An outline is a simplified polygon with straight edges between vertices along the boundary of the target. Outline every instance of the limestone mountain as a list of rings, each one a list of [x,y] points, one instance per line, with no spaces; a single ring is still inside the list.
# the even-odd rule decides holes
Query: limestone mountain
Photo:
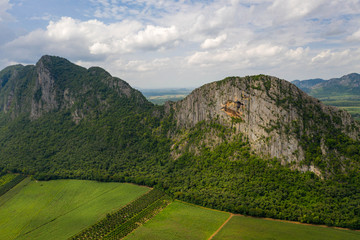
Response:
[[[76,123],[87,114],[91,109],[100,108],[107,108],[109,97],[115,94],[119,97],[128,98],[135,104],[139,106],[149,104],[140,92],[130,87],[128,83],[118,78],[112,77],[109,73],[102,69],[97,67],[86,69],[76,65],[63,58],[50,56],[44,56],[34,65],[23,66],[19,65],[11,66],[0,72],[0,109],[5,113],[9,113],[13,118],[22,114],[27,114],[32,119],[36,119],[40,117],[45,113],[57,111],[66,109],[70,110],[73,119]]]
[[[51,56],[43,56],[35,65],[21,66],[23,65],[10,66],[0,72],[0,143],[1,147],[0,158],[1,168],[30,173],[47,173],[51,175],[63,175],[58,169],[59,164],[63,166],[67,165],[66,171],[77,171],[77,175],[94,175],[94,172],[86,170],[85,166],[93,162],[101,163],[102,167],[96,172],[107,172],[103,169],[110,164],[105,161],[112,156],[119,159],[118,164],[131,159],[138,159],[144,149],[138,149],[142,142],[156,146],[156,136],[152,136],[152,128],[159,125],[159,118],[161,111],[145,99],[143,95],[121,79],[112,76],[104,70],[98,67],[84,68],[76,65],[63,58]]]
[[[183,100],[171,104],[167,107],[173,109],[175,119],[179,129],[192,129],[198,124],[202,122],[210,123],[214,122],[233,129],[226,138],[220,139],[217,135],[210,132],[201,138],[201,143],[193,146],[186,146],[190,144],[186,139],[188,134],[185,130],[174,138],[179,139],[175,149],[173,147],[173,156],[180,156],[183,149],[191,147],[196,154],[202,146],[212,148],[224,141],[230,141],[234,136],[241,134],[249,143],[254,152],[264,157],[277,158],[284,164],[290,164],[293,168],[300,169],[304,171],[309,170],[320,175],[320,170],[329,169],[326,167],[334,164],[331,156],[337,156],[336,166],[342,165],[341,160],[344,157],[331,147],[328,139],[343,135],[355,141],[359,140],[359,124],[351,118],[350,114],[343,110],[322,104],[319,100],[309,96],[294,85],[284,80],[269,76],[261,75],[245,77],[233,77],[217,82],[207,84],[195,90]]]

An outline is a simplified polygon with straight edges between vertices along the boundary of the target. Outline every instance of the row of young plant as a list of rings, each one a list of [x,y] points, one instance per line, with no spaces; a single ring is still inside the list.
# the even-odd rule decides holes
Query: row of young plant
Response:
[[[166,195],[165,195],[159,199],[140,212],[132,218],[127,221],[123,224],[118,227],[104,237],[103,239],[110,240],[115,240],[120,239],[124,237],[130,233],[142,224],[153,217],[169,204],[171,202],[171,198]]]
[[[161,191],[157,189],[152,189],[152,190],[138,198],[132,202],[115,212],[107,215],[107,216],[98,222],[82,231],[74,236],[70,238],[71,240],[94,239],[119,239],[125,236],[139,226],[139,223],[142,223],[149,219],[155,215],[163,208],[171,202],[171,198]]]
[[[27,176],[22,175],[18,175],[10,181],[5,184],[1,186],[0,187],[0,196],[1,196],[7,192],[12,188],[22,181]]]

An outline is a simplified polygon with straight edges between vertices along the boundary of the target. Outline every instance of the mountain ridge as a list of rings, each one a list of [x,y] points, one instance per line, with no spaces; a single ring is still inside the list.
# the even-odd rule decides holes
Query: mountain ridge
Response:
[[[360,74],[356,73],[352,73],[343,76],[339,78],[333,78],[329,80],[321,80],[321,82],[315,82],[311,80],[297,81],[292,82],[296,85],[301,89],[306,92],[310,95],[317,98],[326,104],[329,105],[338,107],[347,111],[357,120],[360,120]]]
[[[320,88],[327,88],[336,87],[340,86],[350,88],[356,88],[358,92],[360,92],[359,91],[360,83],[360,74],[356,73],[351,73],[338,78],[332,78],[328,80],[321,79],[319,78],[315,79],[299,80],[295,80],[291,82],[297,86],[301,89],[308,93],[312,90]]]

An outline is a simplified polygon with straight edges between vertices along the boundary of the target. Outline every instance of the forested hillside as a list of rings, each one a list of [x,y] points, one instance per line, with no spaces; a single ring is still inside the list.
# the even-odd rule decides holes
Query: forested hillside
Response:
[[[38,179],[71,178],[132,182],[160,188],[178,198],[201,205],[238,213],[354,228],[360,229],[359,156],[358,126],[346,112],[324,106],[316,100],[309,97],[294,86],[276,78],[261,75],[244,78],[231,78],[199,88],[182,101],[159,106],[152,105],[137,91],[133,89],[125,82],[96,67],[87,69],[77,66],[62,58],[43,56],[35,66],[11,66],[0,72],[1,87],[0,92],[0,168],[2,172],[10,171],[33,175]]]

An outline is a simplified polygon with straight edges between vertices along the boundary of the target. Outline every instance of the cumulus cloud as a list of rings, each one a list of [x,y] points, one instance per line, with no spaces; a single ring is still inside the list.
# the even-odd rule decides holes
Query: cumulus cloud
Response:
[[[297,60],[302,58],[306,52],[303,48],[289,49],[284,46],[274,45],[269,43],[265,43],[257,45],[240,43],[230,48],[226,48],[218,49],[214,51],[207,51],[197,52],[192,55],[188,58],[188,64],[193,65],[207,66],[212,65],[220,65],[224,63],[244,67],[257,64],[268,67],[274,64],[278,64],[282,62],[288,61],[292,61]]]
[[[214,48],[219,46],[227,39],[227,35],[225,34],[223,34],[219,36],[214,39],[207,39],[201,44],[201,48],[205,49]]]
[[[51,21],[45,30],[38,29],[7,44],[6,48],[10,51],[14,51],[15,57],[18,49],[29,47],[28,54],[31,55],[30,51],[39,52],[47,52],[63,55],[68,55],[72,56],[77,55],[83,57],[87,54],[91,59],[91,55],[119,54],[143,51],[155,51],[173,47],[179,40],[179,34],[175,26],[168,27],[152,26],[154,25],[143,26],[140,22],[134,21],[124,21],[110,24],[106,24],[97,20],[82,21],[67,17],[63,17],[58,21]]]
[[[333,66],[336,67],[345,66],[350,64],[351,65],[353,61],[358,61],[360,60],[360,56],[358,55],[360,51],[359,49],[346,49],[338,51],[334,50],[329,50],[329,49],[321,52],[311,59],[312,63],[319,65],[325,65],[329,67]]]
[[[167,27],[163,27],[148,25],[144,30],[140,31],[135,35],[131,35],[124,39],[124,44],[131,48],[135,49],[137,48],[153,50],[165,48],[170,47],[175,44],[176,44],[179,39],[179,32],[175,26]]]
[[[290,1],[284,0],[275,0],[272,5],[268,8],[271,11],[282,13],[278,16],[284,20],[294,19],[301,18],[310,14],[320,7],[326,3],[328,4],[330,2],[326,0],[319,0],[315,1],[307,0],[294,0]]]
[[[358,31],[354,32],[351,36],[347,37],[347,40],[350,41],[360,41],[360,28]]]
[[[145,72],[150,71],[156,71],[163,67],[167,65],[167,63],[171,60],[168,58],[164,58],[162,59],[155,59],[150,61],[138,60],[134,60],[130,61],[126,64],[123,67],[125,71]]]

